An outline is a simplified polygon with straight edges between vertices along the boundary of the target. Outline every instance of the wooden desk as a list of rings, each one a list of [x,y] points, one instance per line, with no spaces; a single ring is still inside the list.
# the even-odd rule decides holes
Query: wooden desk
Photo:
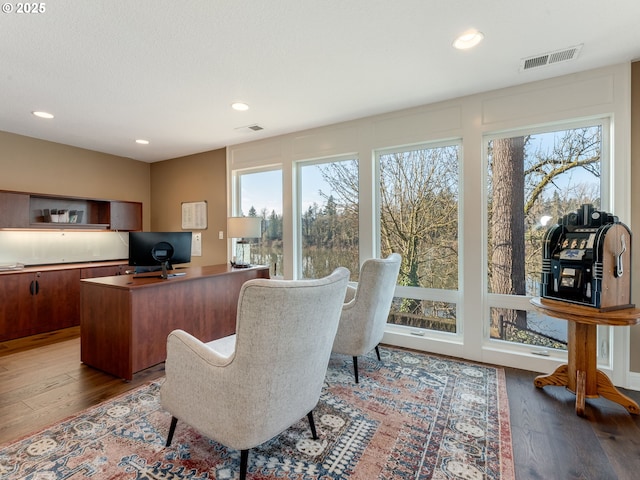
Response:
[[[597,325],[622,326],[631,326],[640,322],[640,309],[636,308],[602,311],[596,308],[536,297],[530,301],[537,311],[551,317],[568,320],[568,363],[559,366],[552,374],[535,377],[534,386],[541,388],[548,385],[563,386],[576,394],[576,414],[584,416],[585,398],[594,398],[601,396],[621,405],[631,414],[640,414],[640,409],[637,403],[617,389],[606,374],[597,368]]]
[[[206,342],[235,333],[235,327],[238,297],[241,286],[248,280],[256,278],[269,278],[268,267],[255,267],[243,269],[234,269],[225,264],[203,267],[190,267],[179,271],[186,275],[167,279],[151,278],[136,278],[132,275],[124,275],[81,280],[81,359],[83,363],[130,381],[134,373],[164,361],[166,357],[166,340],[169,333],[175,329],[183,329],[201,340]]]

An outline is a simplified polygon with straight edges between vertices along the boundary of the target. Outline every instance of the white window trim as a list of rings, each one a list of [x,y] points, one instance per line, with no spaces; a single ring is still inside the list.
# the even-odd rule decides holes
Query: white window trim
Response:
[[[294,218],[294,223],[295,227],[294,234],[294,254],[296,259],[295,264],[295,278],[302,278],[302,266],[300,261],[302,256],[302,246],[300,240],[302,237],[302,216],[304,211],[302,207],[302,177],[301,179],[302,168],[309,166],[320,165],[345,161],[356,161],[360,166],[360,160],[356,153],[302,160],[297,160],[293,162],[293,166],[295,182],[295,190],[294,194],[295,204],[295,210],[297,214]]]
[[[488,164],[486,156],[488,143],[493,139],[579,128],[587,126],[602,125],[601,170],[601,209],[619,215],[610,205],[621,204],[612,193],[616,191],[614,170],[624,168],[614,157],[612,145],[612,119],[608,116],[594,116],[563,122],[555,122],[530,128],[526,127],[485,134],[483,138],[483,179],[488,177]],[[486,292],[485,323],[483,330],[483,349],[486,353],[485,358],[491,362],[504,361],[504,354],[513,354],[527,362],[530,354],[538,354],[542,349],[520,344],[506,342],[489,338],[487,319],[491,307],[497,307],[533,311],[529,301],[533,297],[527,296],[505,295],[488,293],[488,237],[487,186],[485,181],[483,187],[483,203],[485,207],[483,213],[483,249],[485,253],[483,281],[483,291]],[[620,375],[621,371],[628,372],[628,354],[623,356],[613,354],[618,351],[628,349],[629,341],[629,327],[615,327],[598,326],[598,367],[611,376],[616,376],[618,383],[628,385],[628,376]],[[549,349],[545,351],[550,359],[558,363],[566,363],[566,352]],[[606,342],[606,352],[602,354],[602,341]],[[514,366],[520,366],[517,362]]]

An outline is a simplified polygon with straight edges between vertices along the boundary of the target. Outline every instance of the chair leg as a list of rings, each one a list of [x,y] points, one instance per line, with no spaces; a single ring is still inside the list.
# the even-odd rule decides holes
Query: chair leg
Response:
[[[377,355],[378,361],[381,361],[380,353],[378,345],[376,345],[375,350]]]
[[[318,439],[312,410],[307,415],[313,439],[316,440]]]
[[[353,365],[354,369],[355,381],[356,384],[359,383],[358,369],[357,356],[353,356]]]
[[[241,451],[240,473],[240,480],[246,480],[246,476],[248,463],[248,455],[249,451],[250,450],[246,449]]]
[[[166,445],[164,446],[168,447],[170,446],[174,434],[178,419],[176,417],[172,417],[172,418],[169,431],[167,438]]]

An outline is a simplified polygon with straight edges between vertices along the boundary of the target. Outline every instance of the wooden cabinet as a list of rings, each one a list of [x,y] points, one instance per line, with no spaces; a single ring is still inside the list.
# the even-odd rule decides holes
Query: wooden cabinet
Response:
[[[39,272],[35,274],[35,293],[32,295],[36,303],[36,328],[40,331],[49,331],[79,325],[80,321],[80,280],[79,269],[59,270]]]
[[[5,228],[9,227],[18,228],[27,228],[29,225],[29,195],[26,194],[0,191],[0,228]]]
[[[0,341],[8,340],[70,327],[80,324],[80,280],[101,277],[124,275],[128,267],[124,262],[91,266],[80,264],[60,268],[45,267],[40,270],[32,267],[27,272],[0,273]]]
[[[142,204],[138,202],[111,201],[110,204],[110,230],[127,231],[137,231],[142,230]]]
[[[9,275],[0,275],[0,341],[12,339],[30,335],[33,330],[32,324],[32,320],[35,316],[36,309],[32,294],[33,282],[33,274],[11,274]]]
[[[80,269],[69,269],[67,270],[53,270],[23,273],[13,273],[0,276],[0,341],[51,331],[80,324]]]
[[[28,228],[85,229],[129,231],[142,230],[142,206],[141,202],[116,201],[16,192],[0,191],[0,228]]]
[[[114,276],[126,274],[127,266],[123,264],[121,265],[114,265],[95,267],[81,268],[80,278],[84,279]]]

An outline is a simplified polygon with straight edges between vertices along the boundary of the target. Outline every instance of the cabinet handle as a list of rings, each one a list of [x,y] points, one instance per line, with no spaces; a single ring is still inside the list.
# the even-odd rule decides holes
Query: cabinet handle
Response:
[[[36,279],[35,284],[35,294],[37,295],[39,292],[39,283]]]
[[[35,281],[32,280],[30,283],[30,285],[29,290],[31,295],[35,295]]]

